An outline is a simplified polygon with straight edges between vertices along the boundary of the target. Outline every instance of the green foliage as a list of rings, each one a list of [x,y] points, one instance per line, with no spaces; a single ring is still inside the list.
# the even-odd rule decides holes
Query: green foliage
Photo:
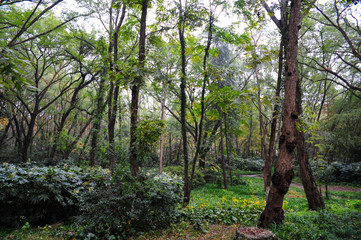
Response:
[[[0,166],[0,221],[1,225],[18,226],[24,225],[27,221],[31,225],[35,224],[52,223],[76,214],[79,206],[78,201],[79,193],[91,191],[96,187],[109,184],[110,180],[110,175],[107,171],[100,169],[83,169],[75,167],[31,167],[29,164],[23,167],[5,163]]]
[[[251,158],[242,158],[236,157],[238,158],[233,158],[232,161],[233,166],[237,168],[236,169],[247,171],[263,171],[264,161],[263,159]]]
[[[78,222],[81,226],[79,236],[82,239],[109,239],[126,238],[131,235],[140,234],[143,232],[155,229],[167,227],[173,222],[177,221],[179,214],[179,210],[178,205],[181,200],[183,185],[180,178],[167,174],[149,176],[143,175],[134,178],[128,174],[121,173],[115,176],[111,185],[106,188],[96,189],[92,192],[84,193],[81,199],[81,214],[78,218]]]
[[[315,176],[319,178],[319,180],[324,181],[353,183],[360,183],[361,181],[361,162],[348,164],[337,162],[335,162],[328,165],[325,162],[323,168],[325,169],[320,171],[321,170],[316,171],[316,172]]]
[[[28,83],[31,83],[31,81],[26,79],[23,77],[24,73],[22,69],[26,67],[26,66],[30,64],[27,60],[19,58],[14,55],[16,55],[14,51],[8,48],[4,48],[0,47],[0,89],[1,89],[3,85],[5,88],[9,88],[9,89],[14,87],[18,90],[19,90],[23,87],[22,86]]]
[[[206,182],[204,173],[200,170],[196,168],[194,174],[193,185],[192,183],[193,188],[204,185]],[[179,176],[183,178],[184,174],[184,168],[181,166],[166,166],[168,167],[164,167],[163,170],[165,172],[171,173],[171,174]],[[189,169],[189,173],[191,172]]]
[[[345,211],[345,212],[338,213],[328,210],[324,210],[317,212],[302,211],[287,214],[284,223],[273,227],[272,230],[279,239],[297,239],[301,240],[326,239],[358,239],[361,234],[361,216],[360,212]],[[307,231],[305,231],[305,227],[307,227]]]
[[[192,191],[192,201],[189,207],[183,210],[183,214],[186,219],[201,226],[205,221],[209,223],[221,223],[228,224],[241,223],[245,225],[256,225],[260,214],[265,206],[264,195],[258,191],[253,191],[251,188],[257,187],[258,190],[262,191],[261,187],[262,183],[257,179],[246,178],[246,185],[238,185],[230,187],[228,191],[223,189],[218,188],[215,184],[207,184]],[[260,196],[251,195],[253,194],[256,194]]]
[[[165,121],[163,120],[144,120],[138,124],[136,132],[137,140],[137,144],[136,142],[138,153],[142,157],[147,153],[151,152],[152,149],[155,145],[159,139],[162,133],[165,126]]]

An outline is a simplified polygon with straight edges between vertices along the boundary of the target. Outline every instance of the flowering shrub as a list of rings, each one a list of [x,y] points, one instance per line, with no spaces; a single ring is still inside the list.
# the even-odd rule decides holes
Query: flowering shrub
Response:
[[[180,178],[167,174],[145,176],[147,175],[141,175],[135,179],[127,174],[122,174],[115,177],[112,184],[107,188],[85,193],[81,201],[81,214],[78,218],[78,223],[84,228],[80,230],[79,238],[96,239],[126,238],[128,236],[151,230],[165,227],[177,221],[180,213],[178,205],[181,200],[182,192],[182,182]]]
[[[12,164],[4,163],[0,165],[0,225],[15,226],[21,226],[28,222],[33,225],[47,223],[47,224],[55,222],[73,215],[79,210],[78,200],[79,194],[85,192],[91,192],[94,188],[110,184],[111,177],[109,172],[103,169],[81,169],[83,168],[65,166],[61,167],[35,167],[28,165],[22,167]]]

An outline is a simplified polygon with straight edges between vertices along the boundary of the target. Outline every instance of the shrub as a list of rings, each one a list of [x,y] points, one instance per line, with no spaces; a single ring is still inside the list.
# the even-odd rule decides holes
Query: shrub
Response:
[[[264,164],[264,160],[263,159],[247,158],[233,158],[232,162],[233,166],[240,170],[251,171],[263,171]]]
[[[55,167],[31,167],[29,164],[23,167],[5,163],[0,166],[0,225],[13,226],[21,226],[28,221],[31,225],[35,225],[47,223],[52,223],[74,215],[78,209],[78,193],[89,191],[100,185],[104,185],[110,182],[110,174],[104,170],[86,169],[65,166],[61,168]]]
[[[195,169],[193,183],[192,187],[194,188],[200,186],[204,185],[206,183],[204,174],[201,170],[197,169]],[[184,174],[184,168],[181,166],[168,166],[163,168],[163,171],[175,175],[179,176],[183,178]],[[189,178],[191,174],[191,168],[189,171]]]
[[[101,239],[124,238],[130,235],[139,234],[143,232],[168,226],[173,222],[177,221],[179,214],[179,209],[178,204],[181,200],[182,192],[182,183],[180,178],[166,174],[151,176],[141,175],[135,179],[128,174],[118,174],[114,179],[112,184],[107,188],[85,193],[81,199],[81,214],[78,218],[78,223],[83,226],[78,237],[90,239]]]
[[[315,167],[316,171],[315,177],[323,181],[339,182],[356,183],[360,183],[361,181],[361,162],[348,164],[338,162],[334,162],[328,165],[325,162],[319,171],[317,167]]]

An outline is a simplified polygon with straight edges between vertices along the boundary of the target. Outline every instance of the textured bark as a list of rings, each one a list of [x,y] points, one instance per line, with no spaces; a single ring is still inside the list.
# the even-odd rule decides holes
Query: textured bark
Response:
[[[305,140],[304,133],[301,129],[296,131],[297,145],[297,157],[299,164],[301,178],[305,193],[308,201],[309,209],[311,210],[315,210],[326,207],[323,200],[322,196],[318,190],[316,183],[313,177],[311,167],[305,149]],[[302,103],[301,88],[299,83],[297,89],[297,103],[298,113],[302,115]],[[298,119],[298,123],[301,124],[299,120]]]
[[[273,110],[271,126],[270,135],[269,141],[268,152],[266,155],[266,158],[263,175],[264,173],[264,189],[266,193],[266,199],[268,196],[271,184],[272,168],[274,156],[274,151],[276,134],[278,117],[280,109],[279,104],[279,100],[281,88],[282,75],[283,67],[283,43],[282,39],[280,45],[279,58],[278,73],[276,91],[275,95],[275,99],[274,110]]]
[[[131,115],[130,138],[129,155],[129,159],[131,172],[133,176],[137,176],[139,171],[139,167],[138,163],[137,154],[136,141],[137,143],[136,133],[138,118],[139,100],[139,96],[140,86],[142,81],[142,77],[136,77],[133,84],[131,88],[132,95],[131,100],[131,110],[130,108]],[[140,67],[144,69],[145,59],[145,51],[146,29],[146,20],[148,5],[148,0],[142,0],[142,8],[140,28],[139,39],[139,54],[138,58]]]
[[[184,207],[188,205],[190,200],[190,187],[188,169],[189,165],[188,150],[187,145],[186,110],[186,62],[185,49],[184,26],[184,22],[181,22],[179,28],[178,26],[180,44],[181,46],[181,82],[180,86],[181,96],[181,128],[183,148],[184,168],[184,188],[183,205]]]
[[[282,208],[284,197],[288,190],[294,176],[292,157],[293,150],[297,146],[296,131],[295,124],[298,117],[296,102],[296,91],[298,82],[297,63],[298,42],[301,4],[301,0],[293,0],[291,3],[290,19],[289,23],[287,48],[286,57],[285,97],[284,102],[284,107],[282,116],[283,122],[282,129],[282,133],[280,137],[280,155],[272,179],[272,183],[265,209],[261,214],[260,223],[260,227],[268,227],[272,224],[282,222],[284,218],[284,212]]]

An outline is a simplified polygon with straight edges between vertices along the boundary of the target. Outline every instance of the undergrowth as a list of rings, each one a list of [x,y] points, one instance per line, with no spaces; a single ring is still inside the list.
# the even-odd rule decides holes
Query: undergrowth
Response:
[[[265,195],[263,191],[263,179],[243,177],[242,185],[231,186],[228,190],[218,188],[216,184],[209,184],[196,188],[192,192],[190,205],[181,211],[180,221],[163,230],[157,229],[139,234],[131,239],[208,239],[212,237],[218,237],[224,239],[232,239],[236,228],[247,226],[257,226],[259,216],[265,205]],[[285,220],[282,224],[272,226],[271,229],[278,239],[361,239],[361,200],[359,192],[331,192],[331,199],[324,199],[327,207],[320,211],[308,211],[308,204],[302,189],[291,187],[284,200]],[[76,230],[72,225],[53,228],[20,229],[0,233],[0,237],[5,236],[17,236],[12,238],[3,238],[5,239],[60,239],[65,236],[76,238]],[[46,236],[40,235],[48,231]]]

